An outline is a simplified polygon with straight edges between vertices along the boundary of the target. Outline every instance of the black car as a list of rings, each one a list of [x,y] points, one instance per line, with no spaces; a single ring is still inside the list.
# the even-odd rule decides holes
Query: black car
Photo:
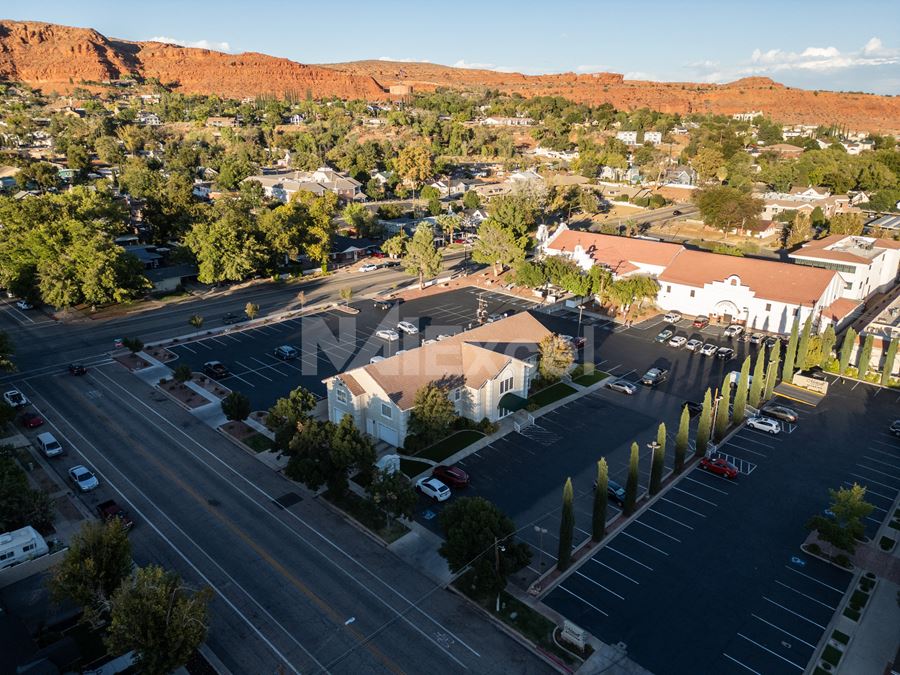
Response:
[[[774,336],[770,336],[764,339],[764,343],[765,347],[770,349],[774,347],[774,346],[778,340],[778,338]]]
[[[383,299],[374,301],[374,308],[382,310],[387,311],[398,305],[402,303],[402,299],[396,298],[398,299]]]
[[[695,401],[688,400],[683,403],[688,409],[690,416],[694,416],[701,413],[703,408],[703,404]]]
[[[624,488],[617,483],[609,479],[608,484],[607,492],[609,500],[620,506],[623,506],[625,502],[626,492]]]
[[[723,360],[729,360],[733,358],[735,353],[733,349],[726,347],[720,347],[716,353],[716,357]]]
[[[646,386],[654,387],[668,379],[668,369],[654,368],[648,370],[641,378],[641,383]]]
[[[682,215],[682,212],[679,210],[677,209],[672,212],[673,217],[674,216],[678,216]]]
[[[230,375],[230,372],[226,366],[219,361],[208,361],[203,366],[203,373],[214,379],[221,379]]]
[[[225,324],[233,324],[238,322],[242,319],[239,316],[232,312],[229,312],[222,316],[222,322]]]
[[[81,364],[75,363],[69,365],[69,373],[75,376],[80,376],[85,375],[87,371],[86,367]]]

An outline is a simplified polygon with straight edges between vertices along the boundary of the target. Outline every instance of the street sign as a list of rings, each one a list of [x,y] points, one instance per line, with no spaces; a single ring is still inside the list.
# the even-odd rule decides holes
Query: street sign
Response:
[[[565,619],[561,633],[561,638],[566,641],[576,646],[583,651],[585,646],[586,637],[587,635],[586,631],[568,620]]]

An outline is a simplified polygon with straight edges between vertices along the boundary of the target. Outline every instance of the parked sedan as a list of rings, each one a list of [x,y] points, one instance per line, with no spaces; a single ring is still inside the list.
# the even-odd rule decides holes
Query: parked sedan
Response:
[[[3,400],[10,406],[14,408],[18,408],[26,406],[29,404],[29,400],[17,389],[13,389],[6,391],[3,395]]]
[[[284,361],[295,359],[299,357],[299,351],[294,347],[290,345],[281,345],[274,350],[273,355],[277,358]]]
[[[79,491],[83,492],[87,492],[97,488],[99,486],[99,482],[95,475],[83,465],[77,465],[69,469],[68,474],[70,478]]]
[[[668,323],[676,323],[683,318],[681,313],[677,312],[670,312],[664,315],[664,320]]]
[[[214,379],[221,379],[229,376],[230,372],[226,366],[220,361],[209,361],[203,364],[203,370],[204,374]]]
[[[693,322],[693,327],[702,329],[709,325],[709,321],[708,317],[704,315],[699,315],[701,316],[697,316]]]
[[[685,345],[687,339],[683,336],[674,336],[668,341],[668,345],[675,348],[680,348]]]
[[[656,336],[655,341],[659,343],[665,343],[674,335],[674,331],[667,329],[662,331]]]
[[[20,417],[20,422],[25,428],[32,429],[42,426],[44,422],[43,418],[38,414],[31,412],[25,412]]]
[[[389,329],[381,329],[375,332],[375,336],[379,338],[390,342],[399,340],[399,334],[395,330]]]
[[[769,405],[764,408],[763,411],[767,415],[780,420],[791,423],[797,423],[799,416],[796,411],[788,407],[779,405]]]
[[[729,360],[733,358],[735,353],[733,349],[728,347],[721,347],[716,350],[716,357],[723,360]]]
[[[17,300],[15,304],[18,309],[23,310],[30,310],[34,308],[33,304],[25,300]]]
[[[632,395],[636,393],[637,389],[636,385],[626,380],[616,380],[606,385],[608,389],[620,392],[627,395]]]
[[[748,340],[752,344],[757,344],[757,345],[762,343],[764,339],[764,335],[760,333],[753,333]]]
[[[642,385],[653,387],[665,381],[668,377],[668,370],[656,368],[655,367],[650,369],[642,376],[641,381]]]
[[[775,435],[781,432],[781,424],[777,420],[766,417],[758,416],[747,419],[747,427],[753,429]]]
[[[359,269],[359,272],[370,272],[379,269],[379,265],[371,263],[362,265]]]
[[[700,350],[703,344],[701,340],[695,339],[688,340],[685,346],[686,349],[693,352]]]
[[[68,368],[70,374],[74,376],[81,376],[86,374],[87,369],[84,365],[77,363],[71,363]]]
[[[402,321],[397,324],[397,329],[407,334],[416,334],[419,332],[417,327],[413,324],[406,321]]]
[[[703,469],[720,476],[730,479],[735,479],[738,474],[737,468],[722,458],[711,459],[713,458],[703,457],[700,462],[699,466]]]
[[[374,301],[374,308],[380,310],[387,311],[398,305],[402,303],[402,299],[396,298],[398,299],[382,299]]]
[[[707,356],[711,356],[716,354],[718,348],[715,344],[707,343],[701,347],[699,351],[701,355]]]
[[[743,327],[739,325],[735,324],[730,324],[723,332],[724,337],[732,338],[740,336],[744,331]]]
[[[625,502],[626,494],[625,488],[612,480],[608,480],[607,491],[608,499],[619,506],[623,506]],[[593,488],[596,489],[596,482]]]
[[[416,489],[423,494],[439,502],[443,502],[450,498],[451,494],[450,488],[442,482],[436,478],[430,477],[423,477],[416,482]]]
[[[455,466],[439,465],[432,469],[432,478],[437,479],[446,485],[455,488],[462,488],[468,486],[470,482],[470,478],[468,473],[462,469]]]
[[[891,425],[889,429],[892,434],[900,438],[900,420],[895,420]]]

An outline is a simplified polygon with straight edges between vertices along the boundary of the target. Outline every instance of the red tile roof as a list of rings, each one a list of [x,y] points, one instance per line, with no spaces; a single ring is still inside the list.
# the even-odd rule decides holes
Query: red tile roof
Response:
[[[828,307],[823,310],[823,315],[835,322],[839,322],[862,304],[860,301],[847,298],[839,298],[833,302]]]
[[[551,249],[572,254],[576,246],[581,246],[584,250],[595,262],[606,266],[615,273],[623,274],[637,270],[637,263],[662,267],[668,265],[683,248],[678,244],[572,230],[565,230],[557,235],[547,247]]]

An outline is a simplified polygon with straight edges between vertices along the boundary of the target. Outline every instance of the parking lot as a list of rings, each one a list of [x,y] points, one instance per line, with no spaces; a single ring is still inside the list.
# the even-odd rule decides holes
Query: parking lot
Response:
[[[225,364],[231,374],[220,381],[231,389],[243,392],[249,397],[254,409],[266,409],[297,386],[303,386],[321,398],[326,393],[322,379],[351,368],[367,364],[373,356],[392,356],[397,350],[415,348],[424,339],[436,338],[440,333],[456,333],[475,321],[479,295],[484,297],[489,313],[529,309],[534,303],[510,296],[468,288],[405,302],[388,311],[376,309],[371,299],[350,303],[360,313],[354,314],[333,310],[253,327],[234,326],[230,331],[193,340],[169,347],[179,358],[171,364],[187,363],[196,371],[201,371],[205,362],[217,360]],[[400,320],[412,321],[421,331],[416,335],[401,334],[401,340],[388,342],[373,335],[380,328],[395,328]],[[283,361],[273,355],[279,345],[294,345],[300,352],[298,359]]]

